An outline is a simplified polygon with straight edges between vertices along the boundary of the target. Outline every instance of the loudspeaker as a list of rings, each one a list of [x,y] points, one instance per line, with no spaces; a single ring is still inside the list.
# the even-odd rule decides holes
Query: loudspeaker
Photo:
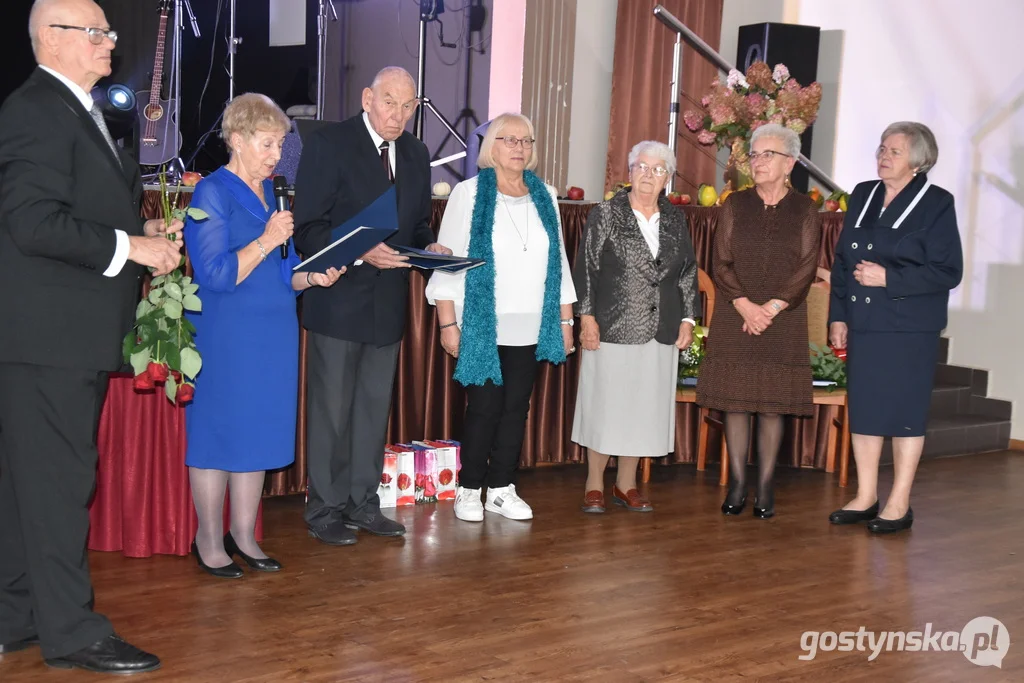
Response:
[[[785,64],[791,74],[802,86],[806,86],[817,79],[817,71],[820,36],[820,27],[775,23],[762,23],[751,25],[741,26],[738,33],[737,68],[745,73],[752,62],[763,61],[772,68],[779,63]],[[804,167],[798,162],[794,168],[791,178],[792,186],[802,192],[807,192],[809,175]],[[812,144],[812,125],[801,135],[802,153],[809,158]]]

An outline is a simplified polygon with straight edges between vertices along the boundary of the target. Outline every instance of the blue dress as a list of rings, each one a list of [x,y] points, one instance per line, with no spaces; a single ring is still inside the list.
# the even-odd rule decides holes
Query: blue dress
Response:
[[[275,207],[271,180],[263,181],[264,200],[271,209],[266,210],[250,187],[232,172],[223,167],[198,183],[191,205],[207,212],[210,218],[199,222],[188,220],[183,231],[203,311],[187,315],[196,328],[195,342],[204,364],[197,378],[194,400],[186,409],[187,466],[241,472],[282,468],[294,462],[298,392],[298,324],[296,294],[291,285],[292,267],[300,261],[291,247],[287,260],[281,257],[279,248],[274,248],[246,279],[237,285],[238,263],[237,252],[261,236]]]

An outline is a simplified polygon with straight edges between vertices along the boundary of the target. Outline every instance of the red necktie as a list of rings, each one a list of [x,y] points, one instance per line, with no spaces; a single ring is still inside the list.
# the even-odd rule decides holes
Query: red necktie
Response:
[[[383,141],[379,147],[382,163],[387,173],[390,182],[394,184],[395,180],[389,157],[389,149],[390,143],[387,141]]]

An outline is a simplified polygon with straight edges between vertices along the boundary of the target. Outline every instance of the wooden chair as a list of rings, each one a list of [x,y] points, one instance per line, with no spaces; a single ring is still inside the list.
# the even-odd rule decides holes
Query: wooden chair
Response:
[[[704,314],[701,323],[710,329],[715,303],[715,287],[709,275],[703,269],[698,269],[698,291],[704,295]],[[705,418],[708,412],[705,408],[700,408],[699,414],[698,457],[698,469],[704,469],[703,465],[706,459],[706,448],[708,437],[708,426]],[[697,394],[695,387],[681,387],[677,390],[676,403],[696,403]],[[651,462],[652,458],[643,458],[641,464],[642,482],[646,483],[650,480]]]
[[[816,387],[813,391],[813,404],[835,407],[829,411],[829,434],[827,448],[826,473],[835,472],[836,457],[838,453],[840,469],[839,487],[847,487],[850,445],[847,390],[838,388],[830,389]],[[808,332],[810,342],[826,347],[828,341],[828,311],[830,295],[830,271],[819,267],[806,300],[808,312]],[[722,433],[720,453],[721,463],[720,486],[728,485],[729,462],[722,421],[708,415],[702,420],[701,431],[703,440],[707,438],[707,423],[717,427]],[[699,455],[697,470],[704,470],[703,463]],[[707,445],[702,442],[699,452],[706,453]]]

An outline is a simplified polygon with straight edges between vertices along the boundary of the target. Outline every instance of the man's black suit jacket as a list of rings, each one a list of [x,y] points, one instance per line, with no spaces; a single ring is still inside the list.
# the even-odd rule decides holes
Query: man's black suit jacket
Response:
[[[385,169],[361,114],[345,121],[319,128],[304,141],[296,182],[294,241],[299,252],[308,258],[331,243],[331,230],[358,213],[391,186]],[[380,270],[365,263],[352,267],[332,288],[311,288],[303,294],[302,320],[305,329],[334,338],[380,346],[396,343],[402,339],[406,317],[409,269]],[[395,173],[399,230],[387,242],[391,244],[424,248],[435,240],[430,225],[431,201],[429,154],[425,145],[408,132],[403,132],[396,145]]]
[[[143,269],[129,261],[115,278],[103,276],[115,253],[117,228],[131,235],[143,235],[140,207],[142,188],[138,165],[120,151],[120,166],[93,120],[77,98],[63,83],[39,68],[19,89],[10,95],[0,110],[0,339],[0,362],[107,371],[121,367],[121,341],[132,325]]]

